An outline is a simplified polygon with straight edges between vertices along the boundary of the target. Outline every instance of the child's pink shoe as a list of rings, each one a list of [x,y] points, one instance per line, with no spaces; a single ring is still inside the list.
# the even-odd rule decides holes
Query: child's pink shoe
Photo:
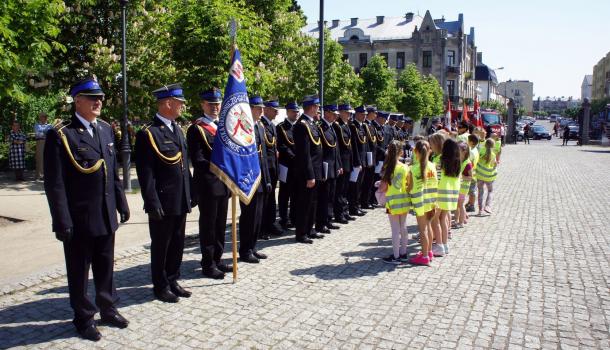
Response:
[[[418,265],[429,266],[430,264],[430,260],[428,256],[424,256],[421,252],[414,257],[409,260],[409,263],[414,265]]]
[[[432,262],[434,258],[434,254],[432,250],[430,250],[428,254],[429,261]]]

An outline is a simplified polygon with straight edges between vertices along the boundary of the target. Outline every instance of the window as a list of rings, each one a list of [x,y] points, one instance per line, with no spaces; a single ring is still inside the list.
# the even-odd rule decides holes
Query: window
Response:
[[[349,55],[347,54],[343,54],[343,61],[349,61]]]
[[[388,64],[388,53],[381,53],[380,55],[385,61],[387,66]]]
[[[456,54],[455,50],[448,50],[447,57],[447,65],[450,66],[455,66],[455,54]]]
[[[432,66],[432,51],[423,51],[423,67],[426,68],[431,68]]]
[[[449,96],[455,96],[455,80],[447,80],[447,91]]]
[[[396,68],[399,69],[404,69],[405,67],[405,53],[403,52],[397,52],[396,57]]]
[[[367,63],[367,53],[360,53],[359,56],[359,67],[361,68],[366,67]]]

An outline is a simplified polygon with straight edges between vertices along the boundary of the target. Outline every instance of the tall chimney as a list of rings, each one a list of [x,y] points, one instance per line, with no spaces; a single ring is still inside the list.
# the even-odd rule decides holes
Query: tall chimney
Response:
[[[334,20],[332,20],[332,28],[335,28],[339,26],[339,24],[340,20],[336,19]]]
[[[477,52],[477,64],[481,65],[482,63],[483,65],[483,61],[482,57],[483,53],[481,52]]]
[[[351,18],[351,26],[356,26],[358,23],[358,19],[357,17],[355,18]]]
[[[405,18],[406,22],[411,22],[413,20],[414,14],[413,12],[408,12],[407,14],[406,12]]]
[[[377,16],[377,19],[376,24],[382,24],[384,21],[384,16]]]

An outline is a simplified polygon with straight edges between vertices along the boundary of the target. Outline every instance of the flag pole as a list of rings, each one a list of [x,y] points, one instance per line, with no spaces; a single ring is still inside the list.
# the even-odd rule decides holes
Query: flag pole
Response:
[[[231,231],[232,241],[233,275],[233,283],[237,283],[237,269],[238,271],[237,262],[237,223],[236,212],[237,194],[234,192],[232,192],[231,201],[232,223]],[[236,20],[232,18],[229,25],[229,32],[231,39],[232,43],[231,48],[231,56],[230,60],[232,60],[237,46],[236,43],[236,38],[238,27]]]
[[[232,247],[233,269],[233,283],[236,283],[237,279],[237,232],[236,209],[237,195],[234,193],[232,193],[231,203],[232,219],[232,226],[231,230],[232,240]]]

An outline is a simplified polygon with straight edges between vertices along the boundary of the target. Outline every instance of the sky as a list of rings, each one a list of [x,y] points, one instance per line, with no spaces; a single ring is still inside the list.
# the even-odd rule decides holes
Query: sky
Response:
[[[610,51],[610,0],[532,0],[528,1],[520,0],[470,0],[464,1],[440,0],[325,0],[325,20],[358,18],[373,18],[378,15],[402,16],[409,11],[423,16],[428,9],[435,20],[444,16],[447,21],[456,21],[459,13],[464,13],[465,31],[468,32],[470,27],[475,27],[475,43],[479,52],[483,52],[483,62],[492,68],[505,67],[496,71],[499,80],[528,80],[533,82],[535,98],[571,96],[580,99],[580,88],[585,74],[592,74],[594,65]],[[320,0],[298,0],[309,22],[318,22]]]

